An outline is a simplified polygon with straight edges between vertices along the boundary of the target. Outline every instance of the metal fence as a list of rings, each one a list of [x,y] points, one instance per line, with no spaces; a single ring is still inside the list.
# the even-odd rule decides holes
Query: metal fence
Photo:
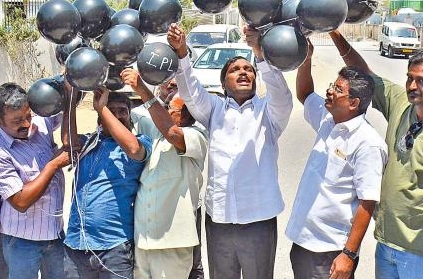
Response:
[[[24,16],[28,18],[35,17],[36,17],[38,11],[40,6],[49,0],[28,0],[22,1],[24,0],[18,1],[4,0],[2,1],[1,2],[2,13],[0,17],[0,18],[2,22],[5,26],[9,26],[13,18],[14,13],[13,13],[15,9],[18,9],[22,11]]]

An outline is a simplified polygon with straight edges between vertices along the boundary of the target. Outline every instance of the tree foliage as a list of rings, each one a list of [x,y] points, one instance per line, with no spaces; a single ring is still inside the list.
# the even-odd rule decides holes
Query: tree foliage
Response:
[[[22,10],[9,8],[9,12],[10,20],[8,25],[2,25],[0,28],[0,47],[6,51],[9,57],[12,67],[8,67],[8,73],[14,81],[18,82],[22,86],[26,88],[36,80],[46,76],[46,71],[39,61],[39,57],[42,53],[36,49],[36,42],[40,36],[35,24],[35,18],[26,19]]]

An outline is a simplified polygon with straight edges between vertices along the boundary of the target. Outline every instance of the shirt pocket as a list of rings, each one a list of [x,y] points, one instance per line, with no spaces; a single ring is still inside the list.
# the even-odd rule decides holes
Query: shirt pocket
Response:
[[[181,161],[182,161],[175,148],[171,144],[166,142],[159,145],[153,154],[151,159],[153,164],[149,166],[151,167],[156,164],[155,171],[159,171],[160,175],[156,176],[163,180],[173,179],[175,178],[182,177]]]
[[[334,184],[338,183],[339,180],[342,175],[348,164],[347,160],[335,154],[330,154],[328,158],[328,162],[326,168],[325,177],[325,181],[330,184]]]

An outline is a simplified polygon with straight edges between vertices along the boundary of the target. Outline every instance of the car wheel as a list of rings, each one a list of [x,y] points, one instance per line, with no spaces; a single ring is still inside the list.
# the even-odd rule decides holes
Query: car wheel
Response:
[[[383,46],[384,45],[380,44],[380,49],[379,47],[380,55],[383,56],[385,55],[385,50],[384,52]]]
[[[388,46],[388,57],[391,58],[394,56],[393,50],[392,50],[391,46]]]

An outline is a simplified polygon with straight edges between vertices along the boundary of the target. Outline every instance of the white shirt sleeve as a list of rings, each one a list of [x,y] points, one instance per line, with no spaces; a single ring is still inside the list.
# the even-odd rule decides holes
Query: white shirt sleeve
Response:
[[[208,124],[211,114],[216,102],[218,101],[219,97],[213,94],[208,93],[203,87],[195,76],[193,74],[188,55],[184,58],[179,60],[179,66],[178,71],[176,75],[176,79],[178,86],[178,92],[184,101],[188,108],[192,116],[205,127],[208,128]]]
[[[280,134],[286,128],[293,106],[292,94],[287,85],[286,81],[281,72],[272,67],[266,62],[262,60],[262,62],[257,63],[258,70],[261,71],[263,80],[265,82],[267,90],[266,97],[268,99],[267,106],[267,110],[269,114],[270,119],[275,127],[277,127]]]
[[[314,92],[313,91],[306,99],[304,103],[304,118],[312,127],[316,132],[318,131],[320,127],[322,122],[327,116],[329,112],[326,109],[324,105],[325,100],[321,96]]]
[[[387,161],[387,154],[381,147],[377,146],[367,146],[367,147],[360,149],[354,159],[354,173],[353,177],[356,190],[358,198],[362,200],[367,200],[380,201],[380,196],[382,175],[385,165]]]

